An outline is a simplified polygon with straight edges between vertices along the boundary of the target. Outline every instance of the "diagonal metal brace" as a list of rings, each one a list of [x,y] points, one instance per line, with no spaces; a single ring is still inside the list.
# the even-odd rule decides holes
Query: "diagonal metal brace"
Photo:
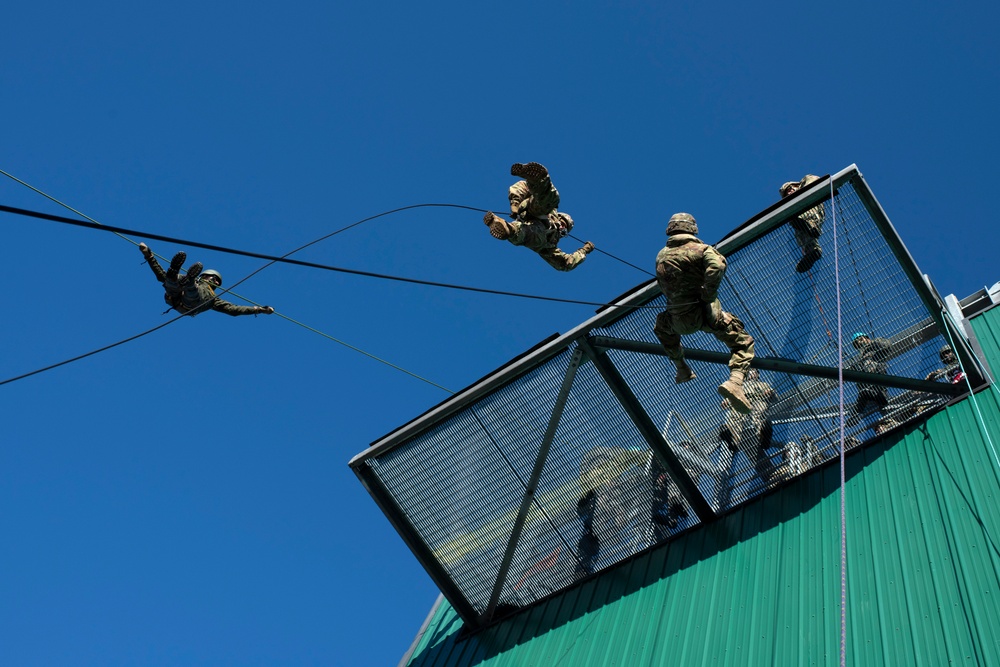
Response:
[[[605,352],[595,350],[592,344],[594,339],[588,336],[578,339],[579,345],[588,355],[644,439],[663,465],[699,518],[703,522],[715,517],[715,513],[681,463],[663,438],[660,432]]]
[[[493,616],[512,564],[514,555],[536,491],[538,483],[567,400],[577,370],[583,358],[583,352],[578,348],[571,358],[545,432],[543,436],[532,472],[527,484],[497,576],[484,617],[484,621],[489,621]]]

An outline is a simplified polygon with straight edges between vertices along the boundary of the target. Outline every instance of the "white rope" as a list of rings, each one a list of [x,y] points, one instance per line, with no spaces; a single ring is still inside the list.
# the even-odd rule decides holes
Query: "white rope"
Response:
[[[832,179],[830,185],[830,198],[833,226],[834,261],[837,308],[837,332],[840,445],[840,511],[841,533],[841,588],[840,665],[846,667],[846,594],[847,590],[846,569],[847,556],[846,545],[846,521],[845,498],[846,483],[845,464],[845,422],[843,364],[843,341],[841,295],[835,195]]]

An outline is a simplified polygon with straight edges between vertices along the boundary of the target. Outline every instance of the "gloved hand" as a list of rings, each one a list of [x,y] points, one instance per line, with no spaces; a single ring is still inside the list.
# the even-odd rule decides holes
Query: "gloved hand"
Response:
[[[582,249],[586,255],[592,252],[595,248],[594,244],[592,242],[588,241],[587,241],[582,248]]]
[[[267,306],[255,306],[255,313],[269,314],[273,314],[275,312],[273,307]]]

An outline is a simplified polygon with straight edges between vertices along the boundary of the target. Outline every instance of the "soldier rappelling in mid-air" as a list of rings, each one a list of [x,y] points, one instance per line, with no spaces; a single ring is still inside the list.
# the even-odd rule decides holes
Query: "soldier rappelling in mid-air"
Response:
[[[173,308],[182,314],[194,316],[207,310],[215,310],[232,316],[266,314],[274,313],[274,309],[269,306],[239,306],[218,298],[214,290],[222,285],[221,275],[215,270],[203,270],[200,261],[193,264],[183,276],[178,275],[186,259],[186,252],[178,252],[172,259],[168,268],[165,272],[145,243],[140,243],[139,248],[157,279],[165,287],[164,300]]]
[[[509,222],[491,212],[486,213],[484,220],[494,238],[530,248],[557,270],[569,271],[577,267],[595,247],[589,240],[578,251],[568,254],[558,248],[559,241],[572,230],[574,223],[568,214],[557,211],[560,200],[559,194],[550,179],[547,169],[539,163],[530,162],[525,164],[515,163],[511,168],[512,175],[523,179],[510,186],[508,194],[513,221]]]
[[[713,335],[732,351],[729,362],[730,376],[718,389],[718,393],[729,400],[732,408],[742,413],[750,413],[752,405],[743,390],[744,379],[754,355],[754,340],[745,330],[741,321],[730,313],[723,311],[717,293],[726,269],[726,259],[716,249],[697,238],[698,229],[694,217],[686,213],[677,213],[670,218],[666,232],[668,239],[666,246],[657,254],[656,265],[657,282],[667,301],[667,309],[657,317],[654,331],[678,371],[674,381],[679,384],[694,379],[695,374],[685,361],[680,336],[702,330]]]

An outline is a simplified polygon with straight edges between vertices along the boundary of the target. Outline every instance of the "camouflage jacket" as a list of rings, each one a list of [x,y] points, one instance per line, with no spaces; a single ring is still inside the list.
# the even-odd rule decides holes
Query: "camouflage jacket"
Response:
[[[667,245],[657,254],[656,265],[657,283],[668,301],[667,310],[673,314],[683,314],[700,310],[703,303],[710,303],[716,299],[718,289],[726,270],[726,261],[723,255],[691,234],[674,234],[668,238]]]
[[[191,316],[195,316],[207,310],[214,310],[231,316],[252,315],[258,312],[256,307],[235,305],[216,296],[213,287],[199,278],[196,283],[197,295],[197,301],[191,300],[193,290],[185,290],[183,299],[173,306],[180,312]]]
[[[856,367],[860,371],[876,374],[888,374],[888,360],[891,342],[884,338],[876,338],[871,340],[860,352]],[[859,395],[871,396],[878,395],[884,395],[888,392],[884,386],[864,383],[857,383]]]

